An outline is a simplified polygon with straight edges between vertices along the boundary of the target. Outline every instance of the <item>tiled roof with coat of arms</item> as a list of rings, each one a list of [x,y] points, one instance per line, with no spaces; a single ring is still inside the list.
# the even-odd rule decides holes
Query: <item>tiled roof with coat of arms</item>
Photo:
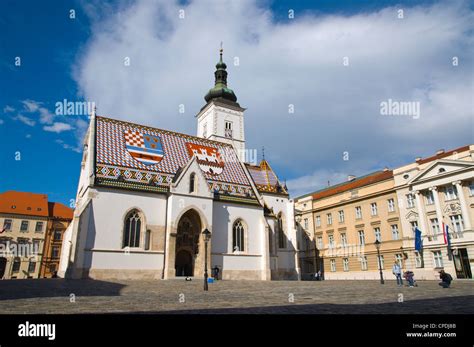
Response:
[[[96,116],[96,184],[123,188],[162,192],[168,191],[173,179],[193,156],[197,156],[197,161],[209,185],[210,190],[222,200],[240,200],[244,202],[256,201],[256,197],[249,180],[232,146],[228,144],[155,128],[99,116]]]

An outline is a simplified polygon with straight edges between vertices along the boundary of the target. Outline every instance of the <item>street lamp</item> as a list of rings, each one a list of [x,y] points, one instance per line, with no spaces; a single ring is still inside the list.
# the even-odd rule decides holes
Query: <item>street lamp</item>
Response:
[[[206,228],[202,233],[204,239],[205,247],[205,262],[204,281],[204,291],[208,291],[208,277],[207,262],[208,244],[211,238],[211,232]]]
[[[381,242],[377,239],[376,238],[375,245],[375,246],[377,250],[378,260],[380,275],[380,283],[383,284],[384,284],[384,282],[382,270],[380,254],[380,248]]]

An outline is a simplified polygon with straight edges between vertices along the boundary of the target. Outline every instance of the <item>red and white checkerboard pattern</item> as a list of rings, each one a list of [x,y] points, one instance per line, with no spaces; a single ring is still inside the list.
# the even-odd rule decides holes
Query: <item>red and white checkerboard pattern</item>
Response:
[[[141,174],[145,176],[148,172],[174,175],[180,167],[184,167],[191,158],[187,149],[186,143],[193,143],[205,146],[216,147],[221,154],[226,152],[224,168],[221,174],[216,176],[204,173],[205,176],[209,183],[217,182],[241,186],[251,187],[250,183],[231,145],[212,142],[196,137],[128,123],[108,118],[97,116],[96,121],[97,164],[102,164],[124,168],[130,168],[140,170]],[[137,134],[157,136],[161,140],[164,154],[163,159],[158,163],[154,165],[146,165],[134,159],[128,152],[125,145],[129,138],[137,146],[140,138]]]
[[[142,134],[137,131],[126,130],[124,134],[127,145],[132,146],[138,147],[145,148],[144,139]]]

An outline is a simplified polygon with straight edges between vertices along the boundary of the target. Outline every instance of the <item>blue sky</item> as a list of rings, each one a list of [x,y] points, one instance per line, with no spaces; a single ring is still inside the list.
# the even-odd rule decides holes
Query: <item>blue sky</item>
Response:
[[[409,162],[417,156],[430,155],[439,148],[452,148],[473,142],[472,103],[467,96],[472,93],[472,3],[458,1],[447,5],[432,1],[246,1],[244,5],[213,6],[212,2],[186,1],[168,5],[150,5],[149,1],[124,1],[116,3],[75,1],[6,1],[0,2],[0,135],[2,171],[0,178],[0,191],[13,190],[47,193],[51,200],[67,203],[75,197],[81,160],[80,145],[87,121],[85,115],[63,116],[54,114],[56,101],[96,101],[100,114],[191,134],[195,132],[195,114],[203,104],[203,96],[211,86],[219,42],[224,41],[226,60],[239,55],[243,63],[239,66],[229,64],[229,83],[236,93],[242,106],[247,107],[246,118],[247,143],[252,148],[266,147],[266,155],[281,178],[288,180],[290,188],[297,195],[319,188],[329,180],[335,184],[348,174],[360,175],[387,166],[392,167]],[[379,101],[389,99],[420,100],[424,111],[422,121],[383,119],[368,115],[377,110]],[[109,61],[114,53],[120,62],[128,51],[139,66],[124,73]],[[398,36],[392,28],[397,9],[405,9],[406,21]],[[176,9],[186,9],[187,18],[182,30],[173,15]],[[355,64],[348,73],[338,63],[346,54]],[[460,57],[461,64],[456,71],[449,65],[453,56]],[[180,102],[187,106],[185,116],[178,115],[175,110]],[[383,36],[376,36],[378,31],[394,44],[388,48],[383,46]],[[285,114],[288,104],[295,104],[295,116]],[[340,160],[344,151],[349,151],[351,161]],[[288,19],[288,9],[295,10],[295,19]],[[150,64],[143,62],[145,56],[157,60]],[[21,66],[15,66],[16,57],[21,57]],[[70,9],[75,10],[75,19],[70,18]],[[192,41],[187,33],[197,33]],[[382,93],[373,100],[374,91]]]

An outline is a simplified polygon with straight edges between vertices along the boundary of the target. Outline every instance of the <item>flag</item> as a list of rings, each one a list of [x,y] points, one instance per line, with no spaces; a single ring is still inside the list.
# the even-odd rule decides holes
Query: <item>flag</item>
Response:
[[[444,221],[442,224],[443,229],[444,243],[447,245],[448,257],[451,260],[452,255],[451,250],[451,243],[450,238],[448,225],[444,224]]]
[[[423,247],[423,244],[421,234],[421,232],[416,226],[415,231],[415,250],[420,252]]]

